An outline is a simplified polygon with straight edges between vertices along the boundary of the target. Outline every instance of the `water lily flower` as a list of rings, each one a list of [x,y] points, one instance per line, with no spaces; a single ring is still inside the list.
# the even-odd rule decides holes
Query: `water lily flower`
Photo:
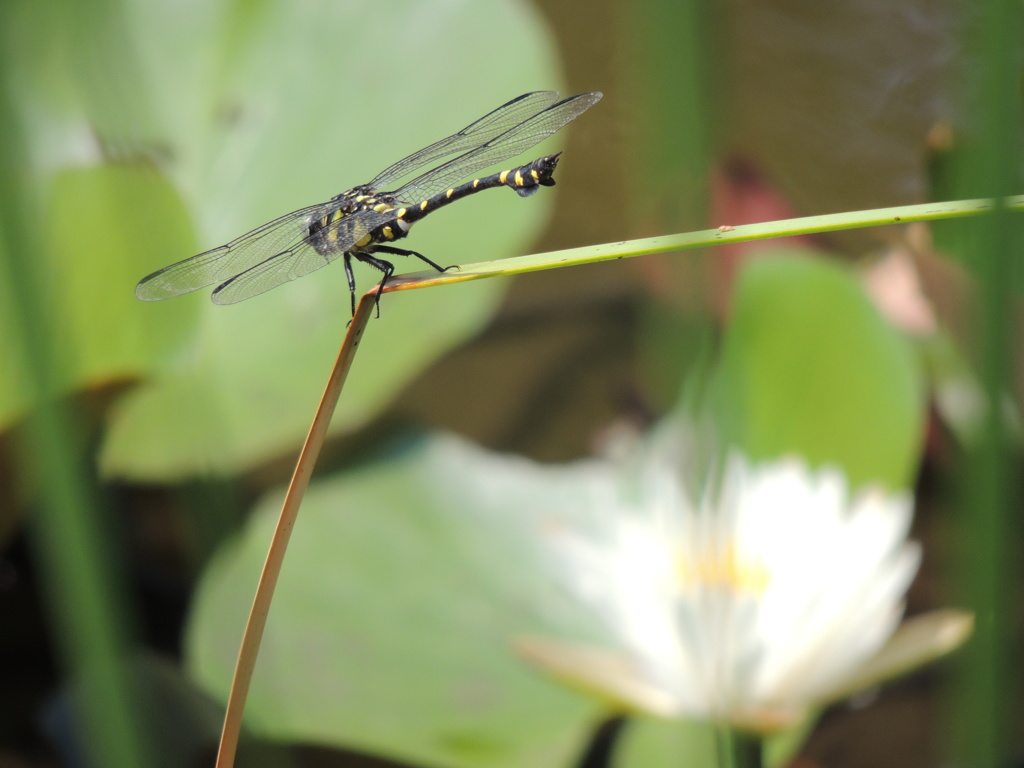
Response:
[[[601,621],[618,644],[615,650],[577,646],[535,637],[519,640],[520,651],[550,671],[619,704],[661,715],[706,719],[764,733],[791,726],[819,705],[897,670],[878,655],[899,625],[905,592],[921,561],[919,544],[906,540],[913,508],[910,494],[873,487],[854,491],[838,468],[813,469],[796,457],[756,465],[735,452],[726,460],[718,481],[695,494],[664,461],[648,461],[636,482],[620,484],[590,516],[587,526],[555,525],[541,531],[563,582]],[[969,618],[952,614],[953,630],[943,621],[942,649],[958,645],[969,630]],[[914,659],[937,656],[935,632],[909,656]],[[598,481],[606,492],[612,486],[607,471]]]

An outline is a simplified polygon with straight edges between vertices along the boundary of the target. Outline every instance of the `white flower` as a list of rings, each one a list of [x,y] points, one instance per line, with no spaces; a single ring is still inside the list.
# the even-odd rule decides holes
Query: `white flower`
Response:
[[[906,540],[912,509],[911,497],[872,488],[851,495],[844,474],[833,468],[810,470],[802,461],[790,459],[754,466],[735,453],[727,461],[720,478],[695,500],[665,461],[650,461],[636,484],[620,484],[618,492],[592,513],[587,532],[564,525],[545,531],[564,581],[589,604],[616,638],[632,665],[633,677],[625,684],[624,661],[606,655],[603,672],[593,661],[551,661],[556,645],[527,640],[521,647],[536,660],[594,689],[617,688],[619,696],[663,713],[710,719],[759,730],[786,727],[835,692],[846,689],[861,667],[876,654],[897,627],[903,608],[903,595],[918,568],[919,546]]]

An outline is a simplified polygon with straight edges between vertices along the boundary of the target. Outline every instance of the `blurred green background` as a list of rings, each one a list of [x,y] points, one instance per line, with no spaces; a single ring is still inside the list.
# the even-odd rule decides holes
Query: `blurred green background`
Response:
[[[544,146],[563,151],[557,187],[525,200],[498,191],[469,198],[419,224],[408,244],[445,265],[725,225],[936,200],[1019,193],[1021,30],[1017,3],[962,4],[729,0],[712,4],[544,0],[281,0],[14,2],[0,10],[0,766],[210,765],[237,645],[281,495],[345,329],[349,305],[342,268],[326,269],[238,306],[215,307],[204,292],[153,305],[132,296],[138,278],[292,210],[327,199],[526,90],[604,91],[604,100]],[[1021,693],[1017,496],[1019,222],[1005,211],[977,222],[853,231],[814,238],[636,259],[387,295],[358,352],[288,556],[252,689],[240,765],[574,766],[606,711],[531,671],[509,651],[512,635],[584,621],[550,598],[530,547],[458,505],[461,470],[451,434],[490,449],[554,464],[594,455],[621,429],[646,429],[675,407],[710,418],[721,438],[762,459],[791,452],[843,467],[855,482],[915,488],[925,563],[909,596],[909,613],[956,603],[976,611],[979,633],[963,658],[889,686],[868,704],[829,710],[792,761],[803,766],[1009,765],[1023,753]],[[639,720],[626,727],[614,765],[713,765],[714,741],[705,730]]]

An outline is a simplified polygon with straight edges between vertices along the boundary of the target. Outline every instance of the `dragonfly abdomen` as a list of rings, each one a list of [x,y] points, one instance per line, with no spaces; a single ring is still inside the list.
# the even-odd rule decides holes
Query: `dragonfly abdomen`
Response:
[[[527,197],[533,194],[542,186],[555,186],[553,175],[561,152],[537,159],[525,165],[476,179],[449,189],[425,200],[416,205],[400,209],[397,213],[397,222],[409,225],[423,218],[439,208],[481,191],[504,186],[512,187],[521,197]]]

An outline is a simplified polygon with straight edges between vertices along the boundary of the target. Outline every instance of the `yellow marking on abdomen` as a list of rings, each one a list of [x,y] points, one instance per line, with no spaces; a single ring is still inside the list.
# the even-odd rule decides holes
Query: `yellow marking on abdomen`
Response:
[[[523,186],[524,182],[523,178],[519,170],[517,170],[514,177],[515,184],[520,187]]]
[[[450,199],[454,192],[454,189],[448,189],[446,193],[446,198]]]
[[[533,180],[535,181],[539,181],[539,176],[538,172],[534,169],[531,169],[530,173]]]
[[[473,182],[473,188],[476,189],[479,185],[480,183],[480,179],[475,179]]]
[[[424,200],[420,205],[420,210],[425,210],[427,207],[429,202],[428,200]]]
[[[501,184],[505,184],[507,179],[508,175],[511,171],[507,170],[500,173],[499,180]]]

